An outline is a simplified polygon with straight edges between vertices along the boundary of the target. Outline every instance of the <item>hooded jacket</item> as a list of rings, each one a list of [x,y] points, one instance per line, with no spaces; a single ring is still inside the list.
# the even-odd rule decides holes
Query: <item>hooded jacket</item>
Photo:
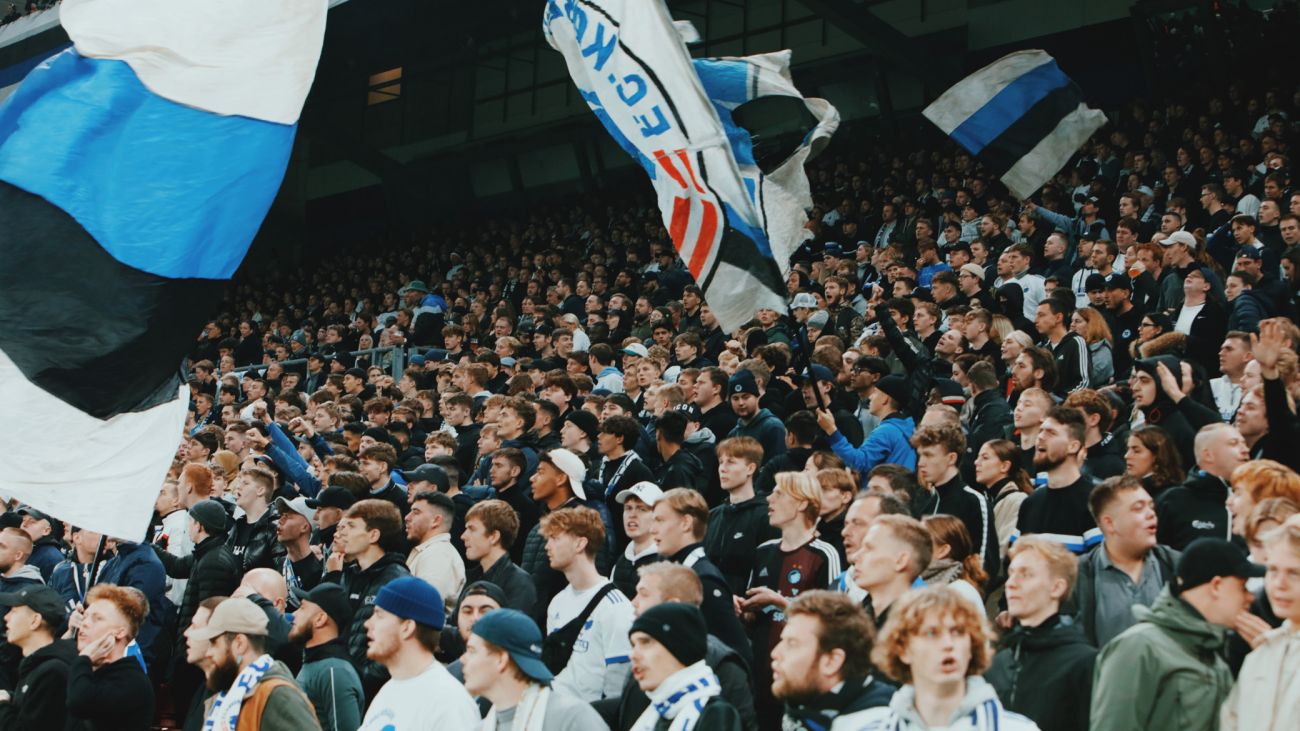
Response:
[[[45,535],[34,542],[32,551],[27,561],[29,565],[35,566],[40,570],[43,580],[48,583],[55,567],[64,560],[64,546],[60,540],[51,535]]]
[[[393,580],[409,575],[404,556],[397,552],[387,552],[368,568],[361,569],[356,562],[346,565],[342,572],[328,572],[321,581],[340,584],[348,593],[353,612],[352,621],[343,633],[352,661],[360,677],[368,699],[372,699],[389,676],[387,671],[382,665],[367,658],[366,653],[368,642],[364,624],[373,615],[375,597],[384,586]]]
[[[1231,538],[1231,520],[1225,503],[1232,488],[1225,481],[1198,469],[1195,474],[1182,485],[1168,488],[1158,496],[1155,507],[1158,519],[1157,536],[1158,543],[1181,551],[1194,539],[1202,537]]]
[[[1038,726],[1027,717],[1005,709],[1000,702],[992,686],[979,676],[967,677],[965,696],[943,729],[947,731],[1038,731]],[[916,693],[913,685],[905,685],[894,694],[888,707],[868,709],[862,713],[863,723],[854,725],[858,731],[925,731],[931,728],[921,717],[915,707]]]
[[[720,503],[725,497],[720,485],[716,447],[718,440],[714,433],[702,426],[684,440],[681,451],[689,452],[701,464],[702,472],[699,478],[699,488],[711,506]],[[660,483],[664,489],[669,488],[667,484]]]
[[[1161,385],[1160,379],[1157,373],[1157,365],[1163,363],[1176,377],[1181,378],[1182,368],[1182,360],[1174,356],[1162,355],[1135,361],[1134,368],[1150,374],[1155,381],[1155,399],[1151,405],[1139,407],[1143,413],[1147,425],[1159,426],[1168,432],[1173,442],[1179,450],[1183,465],[1195,464],[1193,445],[1195,437],[1195,430],[1184,414],[1180,411]]]
[[[1226,628],[1211,624],[1190,605],[1172,595],[1167,586],[1151,608],[1135,607],[1133,611],[1139,622],[1107,644],[1098,655],[1094,677],[1091,728],[1100,731],[1212,731],[1218,727],[1219,709],[1228,697],[1233,681],[1229,667],[1221,655],[1226,639]]]
[[[1288,622],[1281,627],[1264,634],[1258,647],[1247,656],[1228,699],[1221,709],[1220,726],[1221,731],[1235,731],[1239,729],[1255,731],[1280,731],[1293,728],[1300,718],[1300,633]]]
[[[764,457],[765,461],[785,452],[787,448],[786,441],[786,429],[783,423],[766,408],[762,408],[748,421],[742,419],[738,420],[728,437],[748,436],[757,440],[763,448]]]
[[[740,717],[742,730],[749,731],[759,728],[749,679],[749,669],[742,657],[733,649],[713,635],[708,635],[705,662],[718,678],[721,689],[721,697],[735,708]],[[629,674],[621,696],[598,701],[592,704],[602,715],[614,731],[628,731],[649,705],[649,698],[640,688],[635,678]]]
[[[68,666],[78,655],[75,643],[69,640],[56,640],[50,644],[23,658],[19,664],[17,681],[11,701],[0,705],[0,731],[26,731],[30,729],[62,729],[66,722],[66,698]]]
[[[985,678],[994,688],[1007,709],[1027,716],[1042,728],[1057,731],[1087,731],[1090,708],[1093,670],[1097,651],[1088,641],[1080,628],[1068,617],[1057,614],[1035,628],[1019,626],[1004,636]]]
[[[895,464],[910,470],[916,470],[916,452],[909,442],[915,430],[915,423],[912,417],[897,412],[886,417],[858,448],[854,448],[843,435],[837,431],[829,437],[829,444],[833,452],[845,461],[846,465],[864,475],[879,464]]]

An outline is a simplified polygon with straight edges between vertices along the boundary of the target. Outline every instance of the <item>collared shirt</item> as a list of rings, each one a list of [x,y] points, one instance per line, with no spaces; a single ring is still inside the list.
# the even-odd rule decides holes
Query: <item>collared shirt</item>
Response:
[[[452,607],[465,584],[465,567],[462,559],[452,544],[450,533],[444,533],[435,536],[412,549],[406,561],[408,569],[412,575],[424,580],[437,589],[447,605]]]
[[[1221,417],[1225,422],[1231,422],[1239,408],[1243,393],[1241,385],[1233,382],[1227,375],[1210,380],[1210,388]]]
[[[1098,570],[1096,574],[1094,590],[1096,595],[1095,630],[1097,645],[1101,647],[1128,628],[1137,623],[1132,611],[1134,605],[1151,606],[1165,584],[1154,551],[1148,551],[1144,560],[1139,581],[1135,583],[1127,573],[1113,564],[1104,544],[1097,549]]]

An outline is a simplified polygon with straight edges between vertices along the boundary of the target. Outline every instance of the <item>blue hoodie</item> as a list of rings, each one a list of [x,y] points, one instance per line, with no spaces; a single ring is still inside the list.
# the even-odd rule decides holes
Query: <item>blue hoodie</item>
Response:
[[[864,475],[879,464],[895,464],[910,470],[916,469],[916,452],[909,442],[915,430],[915,422],[911,417],[895,414],[885,418],[871,433],[860,447],[853,447],[838,430],[830,436],[829,443],[835,454],[845,461],[847,466]]]

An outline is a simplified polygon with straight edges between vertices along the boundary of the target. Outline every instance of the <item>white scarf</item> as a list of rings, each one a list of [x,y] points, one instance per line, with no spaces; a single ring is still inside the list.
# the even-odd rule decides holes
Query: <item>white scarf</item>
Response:
[[[275,661],[269,654],[263,654],[241,672],[230,689],[219,694],[204,724],[204,731],[235,731],[242,703],[249,692],[253,690]]]
[[[515,708],[514,717],[510,727],[510,731],[542,731],[551,689],[534,683],[530,685]],[[497,710],[495,706],[489,712],[481,727],[482,731],[497,731]]]
[[[713,696],[719,695],[721,690],[719,681],[709,666],[702,660],[668,677],[649,697],[650,705],[637,720],[631,731],[652,731],[661,718],[669,719],[668,731],[689,731],[695,727],[705,706]]]

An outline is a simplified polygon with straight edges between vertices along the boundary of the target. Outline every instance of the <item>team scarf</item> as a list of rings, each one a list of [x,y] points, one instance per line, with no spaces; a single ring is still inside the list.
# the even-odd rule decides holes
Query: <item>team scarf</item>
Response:
[[[270,654],[263,654],[241,672],[230,689],[219,694],[204,724],[204,731],[235,731],[242,704],[246,697],[257,685],[263,676],[271,667],[274,661]]]
[[[702,660],[668,677],[650,696],[651,704],[635,722],[632,731],[653,731],[662,718],[669,720],[668,731],[690,731],[695,728],[707,703],[721,692],[720,683],[710,667]]]
[[[522,697],[515,709],[513,721],[510,727],[510,731],[542,731],[551,692],[550,688],[536,684],[531,684]],[[489,712],[480,728],[484,731],[497,731],[497,709],[495,705]]]

